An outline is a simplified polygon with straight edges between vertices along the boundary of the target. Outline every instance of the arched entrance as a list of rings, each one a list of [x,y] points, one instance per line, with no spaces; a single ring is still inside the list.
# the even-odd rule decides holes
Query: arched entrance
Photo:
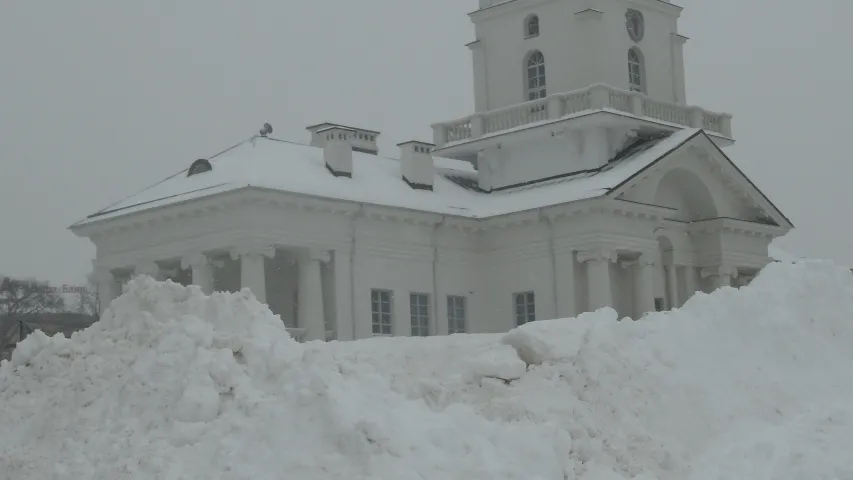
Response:
[[[686,224],[720,217],[718,205],[711,190],[699,174],[686,165],[674,168],[663,175],[658,182],[653,203],[673,209],[667,218]],[[677,235],[678,242],[673,242],[673,237],[658,236],[658,248],[660,255],[658,270],[659,284],[656,290],[656,302],[667,309],[679,307],[694,294],[697,288],[697,265],[694,261],[696,251],[691,243],[692,237]],[[713,246],[716,242],[703,243],[703,248],[707,249],[709,245]],[[705,237],[701,242],[709,242]]]

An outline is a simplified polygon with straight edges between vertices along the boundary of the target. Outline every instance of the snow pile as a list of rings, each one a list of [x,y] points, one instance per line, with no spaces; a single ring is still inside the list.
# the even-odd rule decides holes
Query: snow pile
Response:
[[[246,293],[205,296],[197,289],[137,278],[95,326],[68,339],[31,335],[0,368],[0,477],[8,479],[373,479],[664,480],[853,478],[853,347],[853,273],[825,262],[773,263],[748,287],[695,295],[681,310],[620,323],[611,309],[572,319],[533,323],[507,334],[429,338],[377,339],[346,343],[300,345],[289,338],[280,320]]]

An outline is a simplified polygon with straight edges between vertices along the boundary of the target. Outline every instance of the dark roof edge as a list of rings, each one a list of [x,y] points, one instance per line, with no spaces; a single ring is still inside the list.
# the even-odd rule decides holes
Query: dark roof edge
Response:
[[[709,141],[714,147],[735,169],[758,193],[788,224],[790,228],[795,228],[794,224],[754,183],[731,159],[721,148],[708,137]]]
[[[631,181],[638,176],[663,159],[667,157],[676,150],[697,136],[704,133],[701,129],[689,137],[657,157],[656,159],[615,186],[610,188],[605,195],[609,195]]]

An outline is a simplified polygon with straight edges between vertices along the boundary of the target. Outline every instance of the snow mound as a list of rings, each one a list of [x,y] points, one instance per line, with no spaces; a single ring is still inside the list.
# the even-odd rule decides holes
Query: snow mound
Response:
[[[94,326],[67,339],[37,333],[28,337],[0,367],[0,477],[8,479],[330,479],[707,480],[744,478],[781,480],[853,478],[853,374],[853,272],[824,261],[770,264],[748,287],[695,295],[681,310],[645,316],[640,322],[620,321],[611,308],[569,319],[532,323],[503,335],[455,335],[450,337],[375,339],[345,343],[297,343],[289,337],[281,321],[248,293],[203,295],[199,289],[137,278]]]

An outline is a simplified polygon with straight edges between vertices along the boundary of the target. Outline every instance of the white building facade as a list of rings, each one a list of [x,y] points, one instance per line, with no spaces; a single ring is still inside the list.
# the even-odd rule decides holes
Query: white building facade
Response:
[[[293,335],[304,340],[349,340],[381,335],[418,336],[505,331],[529,321],[568,317],[607,306],[634,320],[649,311],[681,307],[695,292],[745,284],[769,261],[767,245],[794,226],[721,150],[732,143],[731,117],[686,104],[682,46],[687,39],[676,32],[681,8],[661,0],[480,0],[480,9],[470,14],[478,38],[468,46],[473,53],[475,113],[467,117],[433,125],[434,144],[414,141],[400,144],[400,158],[381,157],[376,144],[380,132],[327,123],[308,127],[311,141],[303,145],[270,138],[271,128],[213,157],[192,162],[188,169],[71,226],[76,235],[90,238],[98,250],[94,264],[103,306],[117,296],[126,280],[139,273],[202,287],[206,292],[249,290],[281,317]]]

